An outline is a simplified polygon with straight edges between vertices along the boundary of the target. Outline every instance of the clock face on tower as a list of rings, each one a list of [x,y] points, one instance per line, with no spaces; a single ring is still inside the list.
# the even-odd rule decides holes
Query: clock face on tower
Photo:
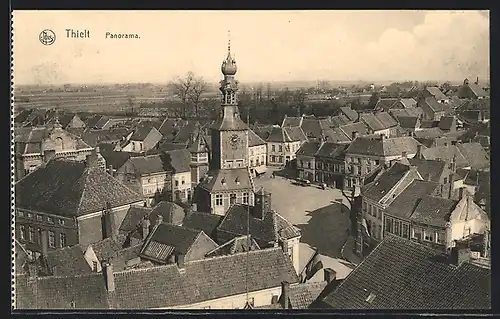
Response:
[[[232,134],[234,135],[230,136],[230,141],[229,139],[230,144],[233,149],[237,149],[240,143],[240,139],[238,135],[236,134]]]

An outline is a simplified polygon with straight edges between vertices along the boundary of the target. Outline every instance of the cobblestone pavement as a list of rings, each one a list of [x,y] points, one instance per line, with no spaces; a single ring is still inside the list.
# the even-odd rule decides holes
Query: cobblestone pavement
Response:
[[[349,274],[353,267],[350,263],[341,259],[341,249],[347,239],[347,229],[349,225],[349,204],[338,189],[329,189],[324,190],[314,185],[304,187],[295,185],[289,180],[278,176],[271,178],[271,167],[265,176],[255,179],[256,190],[261,187],[272,193],[272,208],[292,223],[301,229],[302,235],[300,246],[300,266],[302,270],[314,252],[311,246],[319,249],[324,267],[335,269],[338,278],[343,278]],[[319,271],[311,280],[316,281],[323,281],[323,272]]]

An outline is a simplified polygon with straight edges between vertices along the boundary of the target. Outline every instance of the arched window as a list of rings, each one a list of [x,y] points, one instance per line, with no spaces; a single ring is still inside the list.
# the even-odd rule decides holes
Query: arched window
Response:
[[[64,142],[62,138],[61,137],[57,137],[55,140],[57,147],[61,149],[62,151],[64,148]]]

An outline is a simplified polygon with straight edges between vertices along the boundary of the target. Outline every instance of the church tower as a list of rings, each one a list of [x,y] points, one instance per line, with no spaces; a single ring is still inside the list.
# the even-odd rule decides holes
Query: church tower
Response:
[[[237,71],[236,61],[231,53],[231,47],[229,42],[227,55],[222,63],[221,70],[224,78],[220,82],[220,90],[222,94],[219,116],[216,122],[211,128],[211,146],[210,169],[202,178],[195,192],[197,207],[203,211],[219,215],[224,215],[233,204],[245,204],[253,206],[254,202],[254,184],[249,168],[248,139],[249,129],[247,124],[243,122],[240,116],[237,104],[238,81],[234,78]]]
[[[221,70],[224,77],[220,84],[220,90],[222,94],[221,101],[221,108],[219,114],[219,118],[212,128],[212,148],[211,169],[227,169],[248,167],[248,126],[241,120],[237,104],[238,81],[236,81],[235,76],[237,69],[236,61],[231,54],[231,47],[229,41],[227,57],[222,63]]]

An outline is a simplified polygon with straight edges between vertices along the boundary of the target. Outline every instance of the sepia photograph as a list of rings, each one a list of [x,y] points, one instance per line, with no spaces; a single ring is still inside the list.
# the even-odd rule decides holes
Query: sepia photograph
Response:
[[[13,10],[12,20],[11,179],[12,311],[105,310],[153,310],[314,311],[347,312],[353,310],[415,311],[419,312],[491,310],[490,89],[490,11],[414,10],[163,11]]]

